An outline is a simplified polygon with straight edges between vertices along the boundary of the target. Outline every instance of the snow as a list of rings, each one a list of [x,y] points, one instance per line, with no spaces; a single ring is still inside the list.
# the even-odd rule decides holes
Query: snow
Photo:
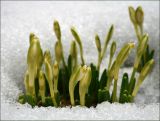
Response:
[[[154,2],[148,1],[141,2],[135,1],[126,2],[120,1],[121,2],[116,1],[112,2],[108,1],[95,2],[97,1],[88,2],[90,1],[76,2],[70,1],[66,2],[62,1],[61,2],[55,1],[53,2],[49,1],[45,2],[41,1],[38,2],[34,1],[2,1],[1,4],[1,119],[14,120],[45,119],[89,119],[87,120],[96,119],[132,119],[159,120],[159,103],[160,99],[159,92],[159,30],[159,5],[158,1]],[[98,55],[94,41],[95,32],[100,35],[101,40],[104,40],[106,34],[111,24],[115,24],[115,30],[113,40],[117,41],[118,50],[122,47],[124,43],[131,41],[137,42],[133,28],[128,15],[128,6],[130,5],[136,7],[141,4],[145,12],[145,18],[144,29],[150,36],[150,47],[155,49],[155,64],[154,68],[150,74],[145,80],[133,104],[110,104],[107,102],[100,104],[95,108],[88,108],[77,106],[72,108],[68,107],[60,108],[49,107],[45,108],[41,107],[42,108],[35,107],[33,110],[28,104],[22,105],[16,102],[19,93],[23,92],[24,87],[23,82],[23,76],[26,69],[26,56],[29,43],[29,33],[34,32],[40,39],[43,50],[48,48],[54,57],[53,49],[56,39],[52,27],[54,19],[58,20],[61,26],[63,43],[66,57],[68,56],[70,42],[73,38],[70,31],[70,26],[75,26],[82,39],[84,48],[84,56],[87,63],[93,62],[97,63],[97,57],[92,55]],[[129,58],[120,72],[120,79],[125,71],[131,74],[132,68],[128,66],[134,62],[134,50],[129,57]],[[108,53],[101,65],[102,70],[107,67]],[[121,82],[119,79],[118,88]]]
[[[134,104],[120,104],[114,103],[116,104],[111,104],[107,102],[102,102],[104,103],[100,104],[95,108],[91,107],[91,108],[82,107],[78,106],[72,108],[68,107],[59,108],[47,107],[48,108],[40,107],[42,108],[35,107],[33,110],[30,105],[26,104],[25,105],[17,104],[12,105],[6,104],[2,106],[3,113],[4,112],[6,112],[2,115],[2,119],[15,120],[47,120],[51,119],[62,120],[81,120],[85,119],[89,120],[93,120],[97,119],[102,120],[108,119],[106,120],[118,120],[116,119],[123,120],[139,120],[137,119],[146,120],[157,120],[159,117],[159,113],[158,115],[159,109],[159,104],[154,103],[156,104],[142,105],[138,106]],[[9,110],[14,112],[9,112]],[[9,108],[4,108],[7,107]]]

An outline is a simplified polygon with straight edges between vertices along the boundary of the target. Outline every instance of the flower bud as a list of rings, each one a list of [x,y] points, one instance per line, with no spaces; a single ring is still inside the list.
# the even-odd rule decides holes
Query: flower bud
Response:
[[[86,72],[87,72],[87,66],[85,65],[82,67],[81,68],[80,73],[77,79],[77,80],[81,80]]]
[[[47,49],[44,53],[44,57],[51,65],[51,55],[49,50]]]
[[[31,42],[28,50],[27,59],[28,68],[29,78],[29,90],[31,95],[34,96],[35,96],[35,79],[37,75],[37,73],[40,69],[43,63],[43,54],[39,40],[37,37],[34,37]]]
[[[71,29],[71,32],[78,44],[79,44],[80,48],[82,47],[82,43],[80,38],[75,28],[73,26]]]
[[[140,6],[136,9],[135,16],[136,20],[138,25],[142,25],[144,20],[144,13],[141,6]]]
[[[128,11],[129,9],[129,13],[130,19],[135,26],[137,23],[136,24],[137,20],[136,22],[135,12],[134,8],[131,6],[129,6]]]
[[[80,54],[82,63],[83,66],[85,64],[83,56],[83,48],[81,40],[79,36],[74,27],[72,27],[71,30],[71,32],[79,46],[80,50]]]
[[[105,44],[108,44],[111,39],[112,35],[113,37],[114,25],[111,25],[111,26],[108,32],[106,39]]]
[[[100,54],[101,51],[101,44],[100,39],[98,35],[95,36],[95,41],[97,49]]]
[[[80,102],[80,103],[83,107],[85,104],[85,96],[88,91],[89,86],[91,81],[92,74],[91,69],[90,67],[86,67],[88,68],[84,71],[86,71],[83,77],[80,81],[79,88]]]
[[[82,68],[81,66],[76,67],[75,71],[73,72],[70,78],[69,83],[69,91],[71,103],[71,105],[75,105],[74,98],[74,91],[75,87],[78,82],[78,81],[82,80],[84,76],[87,72],[88,69],[86,65],[85,64]]]
[[[34,33],[30,33],[29,39],[30,41],[30,45],[33,39],[34,39],[35,35]]]
[[[118,80],[119,69],[120,67],[124,62],[127,58],[129,54],[131,49],[133,48],[135,44],[131,42],[132,43],[128,43],[125,45],[123,47],[118,54],[116,58],[115,68],[113,69],[115,69],[114,72],[114,79],[117,80]]]
[[[53,25],[54,27],[55,34],[59,42],[60,40],[61,42],[61,31],[60,26],[57,20],[55,20]]]
[[[77,67],[76,68],[74,72],[73,72],[70,78],[69,83],[69,91],[70,97],[71,105],[75,105],[74,96],[74,89],[79,80],[79,77],[82,76],[84,76],[79,72],[81,72],[81,68],[83,67],[79,66]]]

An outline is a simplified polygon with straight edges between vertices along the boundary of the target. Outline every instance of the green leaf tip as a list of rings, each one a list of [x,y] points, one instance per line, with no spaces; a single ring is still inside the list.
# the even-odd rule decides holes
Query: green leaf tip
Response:
[[[101,52],[101,44],[99,36],[96,34],[95,39],[96,46],[99,53]]]
[[[59,41],[61,41],[61,31],[59,23],[56,19],[53,23],[53,29],[58,40]]]

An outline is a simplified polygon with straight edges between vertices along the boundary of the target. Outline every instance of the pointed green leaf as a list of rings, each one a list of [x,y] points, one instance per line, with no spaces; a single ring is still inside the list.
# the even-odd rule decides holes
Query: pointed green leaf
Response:
[[[153,58],[155,50],[152,50],[149,56],[149,60],[151,60]]]
[[[98,52],[101,52],[101,42],[99,37],[96,33],[95,40],[95,41]]]
[[[18,102],[22,104],[25,104],[26,100],[25,99],[25,95],[24,94],[20,94],[18,98]]]
[[[26,102],[32,106],[33,108],[36,104],[36,103],[34,99],[31,95],[26,94],[25,97]]]
[[[131,80],[132,83],[130,83],[128,91],[129,91],[129,94],[133,94],[132,93],[135,87],[136,82],[136,78],[134,78],[132,82]]]
[[[106,86],[108,76],[107,78],[107,72],[106,68],[103,72],[99,83],[101,84],[99,84],[100,88],[99,86],[100,89],[104,89],[105,85]]]
[[[128,98],[126,94],[123,94],[123,97],[124,103],[127,102],[128,102]]]
[[[50,106],[54,106],[53,101],[52,103],[52,98],[51,97],[47,97],[45,98],[45,102],[44,106],[46,107]]]
[[[111,39],[113,35],[114,27],[114,25],[112,25],[109,30],[106,37],[103,50],[102,51],[101,56],[102,60],[104,56],[105,55],[108,44]]]
[[[103,89],[99,89],[98,92],[98,103],[100,103],[104,101],[110,101],[110,94],[108,90],[105,89],[101,90]]]
[[[124,93],[125,92],[123,91],[128,89],[128,75],[129,74],[125,73],[123,75],[121,86],[120,92],[119,101],[121,103],[123,103],[123,99],[122,98],[124,97],[122,97]]]
[[[53,24],[53,29],[58,40],[61,41],[61,31],[60,26],[57,20],[55,20]]]

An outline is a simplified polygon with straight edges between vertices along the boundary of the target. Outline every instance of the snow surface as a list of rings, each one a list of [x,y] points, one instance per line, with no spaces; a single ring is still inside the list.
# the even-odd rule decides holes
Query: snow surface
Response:
[[[56,2],[47,1],[49,2],[21,1],[17,1],[13,2],[9,1],[2,1],[1,4],[1,119],[15,120],[22,119],[20,120],[37,119],[89,119],[137,119],[159,119],[159,103],[160,99],[159,92],[159,30],[159,2],[152,2],[148,1],[140,2],[126,2],[121,1],[107,2],[102,1],[100,2],[93,1],[75,2],[71,1],[66,2],[62,1],[60,2],[54,1]],[[23,76],[26,69],[26,56],[29,43],[29,33],[34,32],[40,39],[43,50],[49,48],[54,57],[53,49],[56,39],[52,29],[54,19],[58,20],[61,26],[63,43],[66,57],[68,56],[70,42],[73,38],[70,31],[70,26],[75,26],[83,41],[85,59],[88,63],[92,62],[97,63],[97,52],[94,40],[95,32],[100,35],[101,40],[103,40],[111,24],[115,24],[115,30],[113,40],[117,41],[118,51],[122,47],[124,43],[131,41],[137,43],[134,31],[128,15],[128,6],[130,5],[136,7],[141,4],[145,12],[144,31],[150,34],[150,47],[155,49],[155,66],[151,73],[145,80],[135,100],[135,104],[110,104],[107,102],[100,104],[95,108],[88,108],[77,106],[72,108],[68,107],[62,108],[56,108],[50,107],[46,108],[40,107],[42,108],[35,107],[33,110],[28,104],[22,105],[16,102],[19,93],[23,92],[24,87],[23,82]],[[129,65],[133,64],[135,51],[133,51],[126,62],[124,67],[120,70],[120,79],[124,72],[131,73],[132,69]],[[107,53],[101,66],[102,71],[107,65],[109,55]],[[118,83],[118,89],[121,82],[121,79]]]
[[[118,120],[116,119],[122,120],[126,119],[127,120],[139,120],[137,119],[146,120],[155,120],[159,119],[159,113],[158,115],[159,109],[159,104],[140,105],[130,104],[120,104],[114,103],[116,104],[111,104],[107,102],[103,102],[102,104],[98,104],[96,108],[91,107],[91,108],[76,106],[72,108],[68,107],[59,108],[47,107],[48,108],[40,107],[42,108],[35,107],[33,110],[30,105],[27,104],[23,105],[15,103],[16,104],[5,104],[2,107],[3,112],[2,119],[15,120],[30,120],[28,119],[37,120],[49,120],[53,119],[60,120],[81,120],[85,119],[90,120],[97,120],[95,119],[104,120]]]

